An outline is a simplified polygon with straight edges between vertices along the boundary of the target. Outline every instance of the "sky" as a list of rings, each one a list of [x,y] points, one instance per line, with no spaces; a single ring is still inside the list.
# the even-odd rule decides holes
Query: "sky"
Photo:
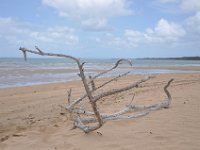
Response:
[[[200,56],[200,0],[0,0],[0,57],[22,57],[22,54],[18,51],[19,47],[25,47],[34,50],[36,45],[45,52],[61,53],[72,55],[76,57],[87,58],[132,58],[155,57],[171,57],[194,56]]]

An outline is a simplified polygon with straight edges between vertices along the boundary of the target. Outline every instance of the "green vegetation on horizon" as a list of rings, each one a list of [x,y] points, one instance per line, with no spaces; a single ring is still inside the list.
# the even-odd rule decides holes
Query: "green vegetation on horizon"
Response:
[[[172,57],[160,58],[162,57],[158,58],[153,58],[155,57],[149,58],[138,58],[140,59],[144,59],[157,60],[200,60],[200,56],[192,56],[188,57]]]

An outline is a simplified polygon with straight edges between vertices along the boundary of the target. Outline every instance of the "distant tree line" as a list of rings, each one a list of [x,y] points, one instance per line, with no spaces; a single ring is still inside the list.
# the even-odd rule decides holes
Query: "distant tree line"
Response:
[[[198,56],[194,56],[190,57],[174,57],[160,58],[140,58],[138,59],[143,59],[156,60],[200,60],[200,57]]]
[[[169,59],[182,60],[200,60],[200,57],[199,56],[196,56],[192,57],[181,57],[171,58]]]

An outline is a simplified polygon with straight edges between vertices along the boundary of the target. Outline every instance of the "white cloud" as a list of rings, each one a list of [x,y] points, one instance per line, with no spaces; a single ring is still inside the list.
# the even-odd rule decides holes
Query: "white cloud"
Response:
[[[190,30],[200,33],[200,11],[198,12],[193,16],[190,17],[186,19],[186,22],[190,29]]]
[[[195,12],[200,11],[200,0],[182,0],[181,5],[182,10],[186,11],[187,12]]]
[[[65,16],[66,17],[71,18],[77,21],[84,27],[88,29],[94,30],[98,30],[105,29],[107,25],[108,20],[112,17],[119,16],[130,15],[132,12],[128,8],[129,4],[128,0],[65,0],[67,1],[61,0],[43,0],[43,4],[54,8],[58,11],[61,16]]]
[[[104,37],[100,40],[97,42],[103,42],[101,43],[100,44],[106,47],[109,46],[113,48],[114,46],[114,49],[120,49],[128,46],[124,46],[126,45],[126,41],[122,38],[124,37],[118,37],[110,33],[106,33]]]
[[[97,18],[92,18],[85,20],[81,21],[81,25],[87,29],[96,30],[100,30],[105,28],[107,24],[107,20],[105,18],[99,19],[101,18],[95,19]]]
[[[79,37],[74,34],[74,29],[66,27],[61,26],[51,27],[44,29],[41,30],[43,31],[36,30],[27,25],[16,20],[12,18],[0,18],[0,38],[5,40],[11,44],[21,46],[21,45],[28,46],[38,45],[42,45],[55,46],[53,47],[60,46],[66,46],[64,47],[76,45],[79,41]]]
[[[164,19],[160,19],[154,29],[149,28],[144,32],[134,31],[130,30],[126,30],[125,35],[126,38],[130,41],[138,43],[144,43],[153,42],[158,43],[175,42],[179,40],[179,38],[183,37],[186,33],[184,29],[179,25],[172,22],[170,22]],[[133,40],[130,40],[131,39]]]
[[[177,42],[184,37],[186,33],[184,29],[179,25],[173,22],[170,22],[164,19],[160,19],[156,25],[153,29],[149,28],[147,28],[145,32],[143,32],[132,30],[125,30],[124,35],[121,37],[116,37],[113,35],[106,36],[104,42],[109,43],[107,44],[112,45],[116,47],[135,48],[139,46],[143,46],[146,45],[146,46],[154,44],[159,45],[172,44]]]
[[[9,34],[16,33],[21,34],[29,32],[29,30],[25,28],[21,27],[24,26],[26,25],[24,24],[22,25],[21,23],[17,23],[13,18],[9,17],[6,18],[0,17],[0,32],[3,36],[5,34]]]
[[[67,45],[76,44],[78,41],[78,37],[74,35],[73,34],[73,29],[66,27],[62,27],[59,26],[55,27],[50,27],[46,29],[48,30],[41,32],[31,32],[30,35],[31,38],[38,40],[42,42],[47,42],[58,43],[56,42],[61,41],[63,42]]]
[[[196,34],[200,33],[200,0],[159,0],[160,3],[174,3],[176,7],[175,8],[180,10],[178,11],[180,11],[185,14],[189,14],[191,16],[188,16],[185,20],[184,25],[190,29],[186,29],[188,34],[191,34],[189,35],[195,37],[196,35]],[[192,12],[192,16],[191,14]],[[166,29],[165,31],[167,31]]]
[[[175,3],[181,1],[179,0],[159,0],[160,3],[165,3],[163,4],[168,3]]]
[[[175,40],[185,35],[185,32],[183,28],[179,25],[175,23],[167,21],[168,20],[162,19],[157,23],[157,25],[154,30],[155,35],[156,35],[165,39],[169,39],[168,38],[172,40]]]
[[[200,0],[158,0],[158,2],[165,5],[167,4],[175,4],[176,8],[175,6],[176,10],[177,8],[181,10],[185,13],[186,12],[195,12],[200,11]],[[169,5],[171,6],[173,5]]]
[[[124,37],[125,35],[125,40],[126,40],[128,45],[135,47],[140,43],[144,41],[145,39],[145,34],[141,32],[132,30],[125,30]]]

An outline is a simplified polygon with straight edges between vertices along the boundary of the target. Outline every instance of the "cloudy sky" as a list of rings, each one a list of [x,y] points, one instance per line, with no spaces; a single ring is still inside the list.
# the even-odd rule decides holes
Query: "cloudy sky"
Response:
[[[63,53],[72,55],[77,57],[96,58],[131,57],[135,58],[142,57],[167,57],[190,56],[200,55],[200,0],[0,0],[0,57],[22,57],[18,50],[20,46],[32,49],[36,46],[48,52]]]

